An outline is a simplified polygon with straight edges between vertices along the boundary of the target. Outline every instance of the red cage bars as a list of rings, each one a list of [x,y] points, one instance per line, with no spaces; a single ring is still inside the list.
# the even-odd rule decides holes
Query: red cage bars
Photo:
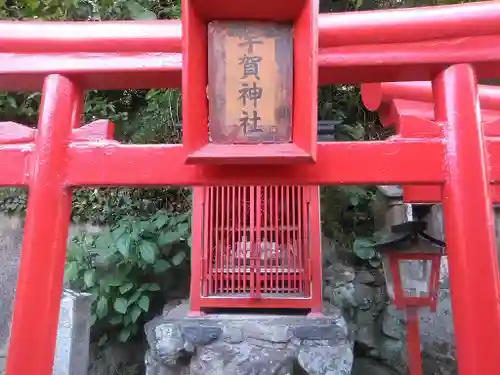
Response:
[[[209,308],[237,307],[256,308],[301,308],[316,312],[321,311],[322,302],[321,281],[321,265],[319,205],[318,187],[288,186],[259,186],[227,186],[196,188],[193,199],[195,207],[193,221],[203,223],[194,227],[193,237],[201,239],[201,245],[193,248],[193,258],[200,263],[193,267],[191,297],[191,309],[195,312]]]
[[[442,135],[431,138],[421,137],[415,131],[381,142],[318,143],[315,164],[244,169],[237,166],[203,166],[185,164],[187,154],[182,145],[123,145],[104,139],[72,138],[71,125],[77,125],[82,89],[179,87],[181,79],[178,29],[169,22],[145,23],[77,23],[65,26],[48,23],[26,24],[18,22],[0,24],[0,90],[39,90],[44,82],[43,106],[34,141],[19,140],[0,145],[0,186],[29,186],[30,193],[7,367],[7,375],[51,375],[69,219],[70,189],[75,186],[146,185],[187,185],[204,186],[354,184],[438,185],[442,187],[459,370],[462,375],[496,375],[500,373],[500,362],[491,360],[500,356],[500,321],[498,260],[495,246],[489,184],[500,183],[500,144],[497,136],[483,136],[475,78],[500,77],[500,2],[482,2],[457,6],[325,15],[319,16],[318,33],[320,49],[318,56],[319,84],[425,80],[433,81],[434,121],[444,124]],[[198,104],[185,102],[182,109],[188,111]],[[311,266],[312,276],[321,267]],[[298,49],[306,57],[311,51]],[[430,120],[423,120],[422,126],[429,126]]]

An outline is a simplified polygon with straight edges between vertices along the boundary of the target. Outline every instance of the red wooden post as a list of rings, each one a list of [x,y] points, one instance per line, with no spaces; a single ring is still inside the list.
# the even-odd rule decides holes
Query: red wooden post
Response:
[[[500,358],[500,334],[499,267],[495,240],[494,225],[485,147],[479,107],[476,79],[474,69],[470,65],[462,64],[452,66],[444,70],[433,82],[436,120],[445,122],[444,130],[446,146],[445,181],[443,189],[443,205],[445,217],[445,227],[452,294],[452,302],[459,369],[460,375],[500,375],[500,361],[494,359]]]
[[[66,253],[68,230],[71,208],[71,192],[64,185],[67,157],[66,151],[71,134],[71,126],[77,124],[82,99],[81,92],[67,77],[52,75],[45,79],[39,122],[35,142],[36,147],[31,162],[31,170],[29,188],[29,196],[23,243],[7,364],[7,375],[50,375],[52,371]]]
[[[418,308],[409,308],[406,310],[407,328],[407,345],[409,365],[409,375],[422,375],[423,371],[422,369],[422,365],[421,346]]]

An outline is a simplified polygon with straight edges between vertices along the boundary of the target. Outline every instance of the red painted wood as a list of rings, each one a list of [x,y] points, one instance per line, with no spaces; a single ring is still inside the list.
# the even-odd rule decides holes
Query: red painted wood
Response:
[[[73,77],[77,80],[81,87],[85,89],[133,89],[156,88],[174,88],[181,87],[181,70],[182,56],[178,53],[125,53],[121,54],[109,53],[79,53],[42,54],[24,54],[0,53],[0,90],[11,91],[35,91],[41,89],[45,76],[56,73]]]
[[[36,130],[18,123],[12,122],[0,122],[0,144],[5,144],[28,143],[33,141],[35,134]]]
[[[500,77],[500,66],[497,61],[500,54],[499,35],[488,35],[439,41],[432,40],[420,42],[402,44],[372,45],[357,45],[322,49],[318,61],[320,84],[337,83],[351,84],[394,81],[427,81],[432,79],[437,73],[451,64],[466,63],[474,65],[479,79],[496,77]]]
[[[443,136],[442,127],[434,124],[434,108],[431,82],[391,82],[387,83],[381,83],[363,84],[361,88],[363,102],[368,109],[378,111],[383,126],[395,126],[400,135],[406,137],[439,137]],[[484,85],[478,85],[478,89],[481,106],[481,114],[485,136],[497,138],[500,134],[500,91],[499,87]],[[418,203],[437,203],[441,202],[442,191],[439,185],[429,186],[403,186],[405,202]],[[496,203],[500,202],[500,187],[492,186],[492,200]]]
[[[318,81],[320,85],[335,83],[348,83],[397,81],[424,81],[432,79],[437,72],[445,68],[448,64],[465,62],[474,65],[480,78],[500,77],[500,35],[489,35],[454,40],[438,43],[434,41],[379,46],[375,45],[326,48],[319,49],[318,60]],[[73,55],[65,54],[49,54],[33,57],[28,54],[15,55],[8,53],[0,53],[0,90],[27,91],[40,89],[44,75],[52,73],[69,74],[81,80],[82,87],[90,89],[159,88],[180,87],[182,59],[180,54],[160,53],[92,53],[80,52]],[[194,65],[203,63],[204,56],[192,57]],[[203,39],[185,48],[202,50],[203,46],[196,48],[197,43],[202,43]],[[199,74],[193,67],[195,78]],[[186,70],[190,63],[185,63]],[[200,99],[202,104],[207,99]],[[206,96],[205,87],[202,94]],[[201,98],[201,90],[197,96]]]
[[[108,142],[71,144],[69,150],[69,166],[65,183],[72,186],[89,185],[95,186],[114,185],[176,185],[180,186],[199,185],[251,185],[257,183],[274,185],[279,184],[325,185],[340,184],[385,184],[396,183],[413,184],[443,183],[443,161],[444,147],[441,140],[396,140],[367,142],[318,143],[318,156],[317,163],[286,166],[280,165],[270,165],[263,168],[242,168],[236,165],[208,166],[185,165],[186,152],[181,145],[121,145]],[[425,155],[434,162],[422,169],[421,155]],[[393,158],[398,155],[397,163]],[[164,169],[168,162],[168,170]]]
[[[73,142],[78,141],[87,141],[110,140],[114,140],[114,125],[111,121],[107,120],[97,120],[78,128],[73,130],[71,135],[71,139]]]
[[[500,32],[498,20],[500,16],[500,4],[494,0],[476,3],[434,7],[422,7],[416,12],[412,8],[403,9],[321,14],[318,18],[320,48],[353,45],[401,43],[496,34]],[[181,52],[181,21],[170,20],[168,21],[132,21],[74,22],[18,22],[6,21],[0,22],[0,52],[14,52],[18,53],[99,52],[123,53],[130,52]],[[224,12],[229,19],[233,12],[241,12],[243,6],[247,19],[258,19],[263,17],[263,6],[260,1],[250,4],[245,1],[232,1],[229,6],[225,0],[196,0],[205,15],[211,12]],[[295,0],[287,2],[287,7],[283,7],[279,2],[264,2],[268,10],[268,19],[295,19],[303,2]],[[457,22],[462,26],[456,28]]]
[[[449,67],[440,74],[433,83],[433,91],[436,102],[436,120],[447,123],[444,128],[447,141],[445,171],[446,179],[443,188],[443,207],[445,218],[444,222],[446,235],[448,263],[450,268],[450,286],[454,292],[451,294],[459,370],[459,374],[500,374],[500,362],[490,359],[500,357],[500,315],[499,266],[496,245],[493,212],[489,186],[490,174],[487,168],[487,156],[480,118],[476,78],[472,67],[464,64]]]
[[[269,0],[260,0],[249,3],[245,1],[233,1],[229,7],[226,0],[185,0],[183,4],[182,32],[184,40],[183,47],[183,141],[189,152],[188,163],[214,163],[218,164],[222,162],[232,164],[241,162],[256,163],[294,163],[315,161],[316,156],[317,120],[317,91],[318,81],[317,74],[318,0],[295,0],[287,2],[286,8]],[[267,151],[268,146],[250,147],[230,147],[209,144],[208,107],[207,93],[208,77],[207,70],[199,67],[208,65],[207,51],[208,47],[208,39],[207,28],[208,22],[215,19],[228,20],[264,20],[287,21],[294,24],[294,83],[292,129],[292,140],[295,147],[283,152],[275,146],[273,150]],[[269,158],[269,152],[277,151],[273,158]]]
[[[71,192],[64,184],[64,172],[68,165],[66,145],[70,138],[72,125],[76,125],[74,111],[79,108],[83,93],[67,78],[51,74],[45,81],[34,151],[29,168],[29,195],[23,242],[12,324],[10,341],[6,367],[7,375],[26,375],[31,374],[50,375],[52,371],[63,279],[71,206]]]
[[[30,177],[29,168],[29,164],[33,151],[35,147],[33,143],[28,144],[16,145],[6,145],[0,144],[0,186],[4,187],[27,186]]]
[[[320,32],[319,37],[319,48],[348,46],[355,45],[374,45],[426,41],[435,41],[441,39],[448,39],[496,34],[500,33],[500,26],[498,22],[500,18],[500,3],[493,1],[483,1],[485,2],[446,6],[419,7],[417,11],[413,8],[324,14],[320,16],[319,21]]]
[[[433,111],[434,101],[432,90],[432,83],[429,81],[421,81],[419,82],[390,82],[362,84],[361,89],[363,104],[371,111],[379,110],[385,103],[389,103],[394,99],[402,99],[410,103],[421,103],[422,108],[431,105]],[[480,104],[482,111],[482,115],[484,110],[494,110],[494,112],[500,110],[500,87],[487,85],[478,85],[478,89]],[[434,115],[427,114],[426,118],[434,119]]]
[[[176,20],[164,20],[160,21],[113,21],[91,22],[67,22],[55,21],[49,22],[31,21],[0,21],[0,53],[19,53],[24,54],[73,53],[78,52],[123,54],[130,53],[150,53],[155,52],[172,53],[181,52],[181,31],[180,22]]]
[[[242,144],[234,145],[210,144],[210,143],[187,156],[186,162],[190,164],[249,164],[253,165],[260,164],[283,164],[310,163],[314,162],[313,157],[293,143],[285,144],[272,144],[248,145]]]
[[[423,375],[422,360],[421,351],[420,328],[419,313],[417,308],[411,308],[406,311],[407,342],[407,349],[409,362],[408,365],[409,371],[409,375]]]

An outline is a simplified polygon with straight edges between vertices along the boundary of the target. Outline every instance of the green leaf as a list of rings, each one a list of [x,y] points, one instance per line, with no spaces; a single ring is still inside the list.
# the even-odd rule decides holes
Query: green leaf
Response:
[[[116,243],[118,250],[124,257],[128,257],[129,255],[130,250],[131,240],[130,236],[127,234],[123,234],[123,235],[119,237]]]
[[[134,303],[138,300],[142,293],[140,291],[136,291],[130,298],[128,302],[129,306],[130,305]]]
[[[171,265],[168,261],[161,259],[154,264],[154,272],[157,274],[162,273],[168,270],[171,266]]]
[[[187,241],[188,246],[191,248],[192,246],[192,236],[190,236]]]
[[[159,229],[166,225],[168,221],[169,217],[168,216],[164,214],[165,215],[160,215],[156,218],[155,223],[156,228]]]
[[[130,0],[126,2],[126,6],[134,19],[137,20],[152,20],[156,19],[156,14],[147,9],[142,6],[135,1],[131,0]]]
[[[134,306],[132,309],[131,314],[131,320],[133,323],[137,322],[138,319],[142,313],[142,310],[138,306]]]
[[[158,243],[160,246],[164,246],[179,242],[182,237],[178,232],[165,231],[160,234],[160,235],[158,239]]]
[[[149,309],[149,305],[150,301],[148,296],[146,296],[142,295],[138,302],[139,307],[145,312],[147,312]]]
[[[374,257],[376,254],[375,250],[371,241],[367,239],[361,238],[359,238],[354,241],[353,249],[355,253],[359,258],[364,260],[368,260]]]
[[[119,289],[120,293],[123,294],[124,294],[131,290],[134,286],[132,283],[127,283],[125,284],[120,286]]]
[[[184,223],[180,223],[177,227],[177,232],[181,234],[182,237],[186,236],[189,233],[190,225],[188,222],[182,222]]]
[[[70,262],[66,265],[65,270],[64,277],[65,281],[69,282],[73,281],[77,278],[79,269],[78,263],[76,262]]]
[[[84,281],[85,285],[89,288],[93,286],[95,281],[95,273],[94,269],[89,269],[84,272]]]
[[[176,266],[180,265],[186,257],[186,253],[181,251],[181,252],[176,253],[172,259],[172,263]]]
[[[139,250],[141,255],[141,258],[146,262],[150,264],[154,264],[155,263],[158,250],[158,247],[153,243],[149,241],[142,241],[140,244]]]
[[[113,306],[115,310],[116,311],[121,314],[125,314],[127,312],[128,304],[127,300],[123,298],[117,298],[114,303]]]
[[[105,333],[99,338],[98,343],[98,347],[102,347],[108,340],[108,335],[109,334]]]
[[[148,290],[153,292],[158,291],[162,290],[161,289],[159,285],[155,283],[153,283],[149,285]]]
[[[108,313],[108,303],[107,299],[103,296],[101,296],[98,301],[97,303],[96,310],[96,314],[99,319],[101,319],[107,315]]]
[[[124,223],[122,223],[114,229],[112,230],[111,234],[114,240],[117,241],[120,237],[126,233],[127,229],[127,225]]]
[[[124,342],[126,342],[130,337],[132,332],[131,331],[128,327],[126,328],[124,328],[119,332],[118,337],[119,341]]]
[[[112,317],[107,321],[112,325],[117,325],[122,323],[123,321],[123,317],[120,315],[116,315]]]

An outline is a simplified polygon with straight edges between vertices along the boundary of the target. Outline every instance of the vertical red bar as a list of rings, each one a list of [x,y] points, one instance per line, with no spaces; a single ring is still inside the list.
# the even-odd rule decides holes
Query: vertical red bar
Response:
[[[204,237],[206,233],[204,222],[204,207],[205,187],[194,187],[192,200],[193,204],[192,232],[192,239],[193,243],[192,247],[191,268],[190,301],[190,307],[191,313],[199,313],[201,308],[200,303],[201,302],[202,286],[204,282],[203,264],[204,260]]]
[[[222,191],[221,192],[220,212],[221,222],[220,226],[221,228],[220,255],[220,275],[219,273],[220,290],[221,294],[226,292],[225,284],[226,282],[225,276],[226,276],[227,247],[227,237],[229,233],[229,227],[227,224],[228,212],[226,209],[226,205],[228,201],[227,193],[227,186],[222,186],[218,188]]]
[[[80,107],[82,93],[75,84],[65,77],[57,75],[50,75],[45,79],[37,133],[35,143],[36,147],[31,166],[28,204],[12,327],[7,364],[7,375],[51,375],[53,364],[61,295],[62,291],[67,239],[71,210],[71,191],[64,184],[67,162],[66,154],[71,132],[72,125],[77,125],[75,113]]]
[[[211,214],[211,202],[209,194],[210,187],[205,186],[200,188],[198,194],[203,196],[202,217],[202,226],[203,240],[202,247],[200,252],[202,257],[202,264],[201,275],[202,281],[201,283],[202,287],[201,296],[208,296],[209,268],[211,264],[211,256],[210,245],[212,234],[212,229],[209,225],[209,218]],[[193,222],[197,219],[193,216]],[[193,228],[193,236],[196,234]],[[193,237],[193,241],[195,240]]]
[[[242,268],[242,246],[243,241],[242,212],[242,206],[244,203],[242,189],[245,187],[239,186],[237,187],[238,195],[237,217],[238,225],[238,231],[237,254],[237,283],[238,281],[237,288],[237,293],[242,293],[241,287],[242,283],[242,274],[241,276]]]
[[[278,289],[278,271],[283,261],[283,249],[281,244],[279,240],[279,205],[278,201],[279,191],[279,187],[274,185],[274,202],[273,200],[274,211],[273,215],[274,221],[274,238],[276,250],[276,254],[274,262],[275,266],[273,270],[273,293],[277,293]]]
[[[500,327],[499,278],[498,260],[495,239],[492,203],[490,194],[487,162],[475,72],[470,65],[462,64],[452,66],[441,72],[433,82],[436,121],[443,122],[446,145],[445,182],[443,189],[443,207],[451,287],[453,291],[451,296],[458,358],[459,374],[464,375],[500,375]]]
[[[264,233],[262,241],[264,245],[263,249],[264,253],[262,257],[261,263],[261,267],[260,272],[264,275],[263,288],[262,293],[269,293],[268,286],[269,286],[268,267],[268,257],[271,251],[271,244],[270,239],[268,235],[268,229],[269,225],[268,220],[268,192],[270,188],[269,186],[264,186],[263,189],[264,194],[262,203],[263,211],[263,233]]]
[[[291,238],[290,243],[293,253],[293,275],[292,273],[293,282],[292,293],[298,293],[297,282],[297,243],[298,243],[296,235],[297,235],[297,225],[298,227],[297,220],[296,212],[297,206],[297,193],[296,195],[297,186],[291,186],[292,193],[291,196],[291,205],[292,214],[291,212],[292,217],[291,222],[292,227],[291,228]]]
[[[250,233],[249,265],[250,279],[250,297],[253,298],[255,297],[255,257],[256,235],[256,222],[255,218],[256,212],[256,186],[250,186],[249,208],[250,210],[250,223],[249,227]]]
[[[232,202],[232,214],[231,216],[232,230],[231,253],[231,293],[234,294],[235,292],[235,271],[236,273],[235,264],[235,252],[237,241],[237,235],[239,232],[236,223],[237,218],[236,215],[236,203],[237,199],[236,192],[237,187],[232,186],[231,190],[232,192],[231,196]]]
[[[298,189],[297,206],[298,206],[297,231],[297,235],[298,239],[297,244],[298,259],[299,285],[299,293],[304,293],[304,260],[303,262],[305,245],[304,244],[303,221],[304,214],[303,210],[304,198],[304,189],[301,185]]]
[[[410,308],[406,310],[407,330],[407,347],[409,367],[409,375],[423,375],[421,349],[420,330],[418,308]]]
[[[249,196],[251,193],[251,187],[243,187],[243,206],[244,204],[243,213],[243,220],[244,220],[243,224],[244,238],[245,238],[243,248],[243,283],[242,281],[243,288],[242,293],[246,293],[248,288],[247,275],[247,270],[250,267],[248,255],[249,251],[249,243],[250,239],[247,237],[248,235],[249,222],[247,222],[248,214],[248,208],[250,200],[250,197],[247,198],[247,191]],[[251,241],[250,243],[250,250],[251,248]],[[249,294],[251,291],[249,289]],[[251,231],[251,224],[250,229]]]
[[[309,193],[309,206],[310,228],[309,232],[310,244],[310,263],[311,289],[311,293],[312,303],[311,312],[315,314],[322,314],[322,260],[321,237],[321,226],[319,200],[319,186],[308,187]]]
[[[206,189],[208,195],[207,200],[209,209],[208,212],[208,224],[209,236],[207,260],[208,266],[208,295],[212,295],[214,288],[214,277],[213,272],[216,265],[215,250],[215,244],[217,236],[216,234],[217,232],[216,224],[214,222],[214,217],[216,208],[215,193],[215,187],[208,186]]]

